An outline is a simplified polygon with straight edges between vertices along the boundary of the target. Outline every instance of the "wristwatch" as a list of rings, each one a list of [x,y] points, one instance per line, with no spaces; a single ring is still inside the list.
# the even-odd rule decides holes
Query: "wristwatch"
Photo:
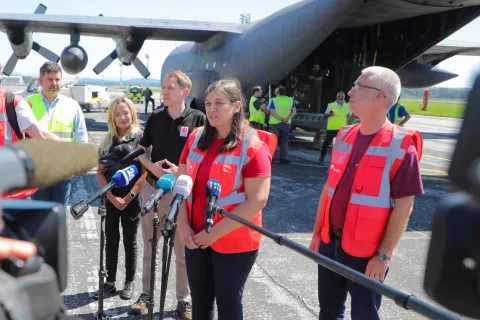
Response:
[[[130,191],[129,194],[132,199],[135,198],[136,194],[132,191]]]
[[[385,261],[389,261],[391,258],[392,257],[383,252],[377,252],[376,255],[380,260]]]

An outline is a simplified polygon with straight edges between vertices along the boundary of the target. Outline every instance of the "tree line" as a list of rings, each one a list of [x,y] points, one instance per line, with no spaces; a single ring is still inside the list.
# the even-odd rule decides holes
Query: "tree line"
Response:
[[[429,97],[431,99],[444,99],[463,100],[467,100],[468,96],[471,89],[469,88],[457,88],[435,87],[431,87]],[[414,99],[418,98],[422,99],[424,95],[424,89],[408,89],[404,88],[402,91],[402,98],[409,99]]]

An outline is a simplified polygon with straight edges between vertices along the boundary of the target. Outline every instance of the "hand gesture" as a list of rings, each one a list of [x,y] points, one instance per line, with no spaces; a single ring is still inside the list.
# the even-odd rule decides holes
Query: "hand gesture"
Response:
[[[369,260],[369,261],[366,268],[365,275],[375,280],[383,282],[385,278],[385,274],[387,270],[389,265],[389,261],[384,261],[379,258],[375,256]]]
[[[36,254],[36,247],[33,243],[25,241],[12,239],[8,238],[0,237],[0,260],[10,258],[14,258],[24,260],[26,260]]]
[[[114,205],[114,207],[121,211],[124,210],[127,204],[125,202],[122,198],[114,196],[110,196],[112,197],[109,197],[110,202]]]
[[[205,249],[208,247],[217,240],[213,234],[211,233],[213,232],[208,233],[204,230],[199,233],[193,236],[193,240],[197,246],[203,249]]]
[[[183,245],[190,249],[194,249],[198,248],[198,245],[196,245],[193,239],[194,233],[190,226],[188,226],[184,227],[186,228],[185,230],[180,232],[180,240]]]
[[[166,159],[156,162],[156,165],[159,166],[160,171],[164,174],[174,174],[177,172],[178,168],[175,164],[173,164]],[[163,168],[163,164],[166,164],[169,168],[167,169]]]

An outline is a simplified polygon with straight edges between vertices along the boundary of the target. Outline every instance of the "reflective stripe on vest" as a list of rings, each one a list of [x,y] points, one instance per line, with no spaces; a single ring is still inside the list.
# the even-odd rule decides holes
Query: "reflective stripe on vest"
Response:
[[[394,114],[394,118],[393,122],[394,124],[398,124],[402,122],[404,118],[405,117],[399,117],[399,113],[400,105],[402,104],[398,103],[394,106],[391,107],[394,108],[395,108]],[[390,109],[387,114],[389,116]]]
[[[51,118],[49,117],[41,94],[37,93],[26,98],[32,105],[32,110],[42,129],[46,130],[54,134],[61,139],[65,141],[74,141],[74,129],[73,122],[75,114],[75,111],[62,104],[63,97],[59,97]]]
[[[258,111],[254,106],[254,102],[259,99],[258,98],[254,96],[252,96],[249,103],[249,111],[250,115],[249,117],[249,121],[254,122],[260,123],[261,124],[265,124],[265,114],[262,110],[261,107]]]
[[[342,127],[347,125],[347,115],[349,114],[348,103],[345,102],[342,107],[343,108],[339,108],[337,102],[332,102],[327,106],[331,108],[330,109],[334,114],[334,116],[331,116],[327,118],[327,130],[338,130]]]
[[[287,118],[290,114],[292,109],[293,103],[293,98],[291,97],[284,96],[280,96],[272,99],[275,109],[275,113],[281,117],[283,118]],[[272,116],[269,119],[269,123],[272,124],[277,124],[281,123],[281,121]],[[291,124],[291,118],[288,123]]]
[[[397,127],[388,122],[375,136],[358,165],[352,185],[351,194],[345,218],[342,239],[342,248],[350,255],[360,257],[370,257],[374,255],[379,245],[394,203],[390,193],[391,182],[401,164],[412,141],[415,145],[420,159],[422,152],[422,138],[418,132],[409,129]],[[327,183],[326,194],[327,200],[324,208],[320,209],[324,212],[321,235],[323,241],[329,244],[330,238],[329,232],[330,226],[330,207],[337,187],[345,172],[349,162],[351,154],[360,126],[358,124],[342,128],[337,137],[337,141],[333,149],[332,162]]]
[[[5,113],[0,113],[0,125],[2,128],[3,133],[3,137],[0,137],[1,140],[4,140],[0,142],[0,146],[7,145],[11,144],[13,141],[12,129],[8,121],[7,114]]]

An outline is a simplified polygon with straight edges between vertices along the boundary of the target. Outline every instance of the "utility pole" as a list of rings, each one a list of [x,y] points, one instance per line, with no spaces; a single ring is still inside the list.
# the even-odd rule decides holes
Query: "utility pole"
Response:
[[[123,65],[120,61],[119,63],[120,69],[120,89],[123,87],[122,82],[123,69]]]
[[[243,14],[243,12],[240,16],[240,22],[243,24],[250,23],[251,21],[251,16],[250,12],[249,14]]]
[[[147,61],[147,69],[149,69],[149,61],[150,57],[149,53],[145,53],[145,57]],[[146,85],[148,85],[148,77],[146,80]]]

